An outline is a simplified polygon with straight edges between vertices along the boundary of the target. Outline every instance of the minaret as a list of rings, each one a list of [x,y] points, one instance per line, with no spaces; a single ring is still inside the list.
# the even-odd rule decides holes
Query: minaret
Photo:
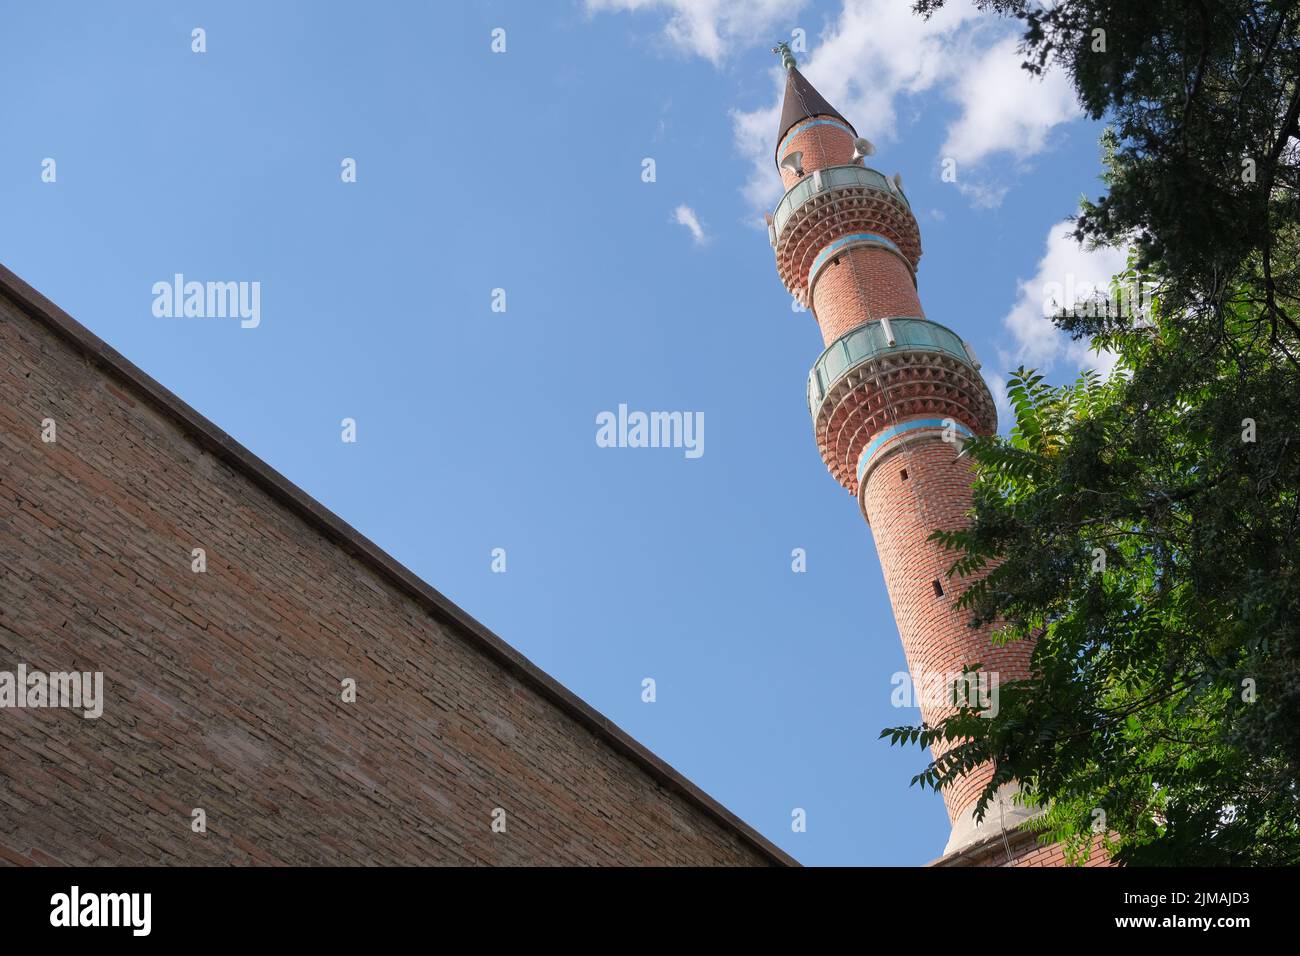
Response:
[[[863,164],[875,150],[811,85],[798,70],[786,43],[777,47],[788,73],[775,159],[787,191],[768,222],[779,274],[792,295],[813,312],[826,346],[808,376],[808,403],[818,446],[831,475],[857,499],[874,538],[908,665],[918,694],[934,681],[937,699],[920,699],[923,720],[933,722],[945,712],[942,680],[977,662],[1003,682],[1027,676],[1031,647],[1024,643],[993,647],[988,629],[976,630],[955,603],[967,583],[947,578],[954,557],[928,538],[932,531],[963,526],[972,502],[972,466],[961,453],[964,438],[996,432],[996,410],[972,350],[955,331],[926,317],[918,298],[916,272],[921,254],[919,228],[897,174],[890,178]],[[964,849],[1024,820],[1029,812],[1011,803],[1008,787],[978,826],[973,819],[974,804],[992,772],[986,768],[943,794],[953,829],[944,854]]]

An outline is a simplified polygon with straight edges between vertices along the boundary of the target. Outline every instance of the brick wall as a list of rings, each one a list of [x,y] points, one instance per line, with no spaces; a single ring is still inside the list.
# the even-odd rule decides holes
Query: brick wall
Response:
[[[1067,861],[1064,848],[1058,844],[1042,845],[1031,831],[1016,830],[994,836],[964,850],[933,861],[930,865],[938,867],[1061,867],[1072,865]],[[1087,860],[1074,865],[1090,868],[1115,866],[1114,862],[1107,856],[1100,835],[1094,839],[1092,849]]]
[[[767,864],[791,861],[596,714],[402,569],[165,392],[110,351],[0,268],[0,670],[103,671],[106,703],[98,721],[64,709],[0,709],[0,861],[18,864]],[[191,570],[191,549],[206,549],[207,573]],[[342,679],[357,681],[356,703],[341,701]],[[40,440],[45,417],[57,422],[57,443]],[[505,809],[506,833],[491,832],[493,809]],[[207,833],[190,829],[195,807],[206,811]]]

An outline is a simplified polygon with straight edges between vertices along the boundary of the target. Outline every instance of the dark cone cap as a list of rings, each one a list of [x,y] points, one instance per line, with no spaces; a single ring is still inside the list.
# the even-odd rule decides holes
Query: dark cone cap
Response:
[[[833,107],[820,94],[796,68],[788,69],[787,81],[777,140],[777,149],[791,128],[804,120],[817,116],[825,116],[835,118],[853,130],[852,125]]]

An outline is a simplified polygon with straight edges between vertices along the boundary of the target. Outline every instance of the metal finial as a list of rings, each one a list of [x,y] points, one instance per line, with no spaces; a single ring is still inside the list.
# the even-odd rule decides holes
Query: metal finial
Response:
[[[778,45],[772,48],[772,52],[781,55],[783,67],[789,70],[793,70],[796,66],[796,61],[790,48],[788,42],[780,42]]]

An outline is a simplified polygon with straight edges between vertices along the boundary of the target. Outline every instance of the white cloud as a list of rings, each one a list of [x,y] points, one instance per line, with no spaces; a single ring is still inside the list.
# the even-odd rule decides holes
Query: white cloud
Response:
[[[662,33],[673,46],[719,64],[736,48],[771,36],[774,29],[781,27],[780,35],[785,35],[794,24],[791,20],[803,6],[805,0],[586,0],[587,12],[656,12],[668,16]]]
[[[947,131],[943,154],[959,160],[958,188],[977,208],[999,206],[1008,186],[990,181],[988,170],[979,166],[994,155],[1009,154],[1020,162],[1047,148],[1050,130],[1079,114],[1068,79],[1058,71],[1050,71],[1044,80],[1035,80],[1021,69],[1014,26],[993,15],[978,13],[968,0],[953,0],[928,20],[914,14],[906,0],[844,0],[838,17],[819,39],[810,36],[811,56],[800,55],[801,71],[862,134],[880,143],[896,137],[900,97],[933,91],[958,105],[960,112]],[[804,1],[771,0],[586,0],[587,10],[649,12],[667,16],[663,34],[678,48],[719,63],[741,46],[788,33]],[[737,149],[751,162],[751,172],[742,190],[754,209],[769,208],[783,191],[772,160],[785,76],[784,70],[772,61],[773,98],[767,107],[731,112]]]
[[[979,14],[968,0],[952,0],[928,20],[914,14],[908,0],[844,0],[838,17],[819,39],[806,23],[812,55],[799,55],[801,71],[862,134],[880,143],[895,138],[899,97],[933,91],[959,106],[959,113],[949,126],[941,154],[959,161],[958,188],[976,208],[1000,205],[1008,186],[993,181],[985,160],[1005,153],[1020,163],[1045,149],[1053,128],[1080,115],[1070,83],[1061,70],[1050,70],[1042,80],[1033,78],[1021,68],[1022,55],[1017,52],[1019,27],[993,14]],[[740,48],[789,34],[806,0],[585,0],[587,11],[644,13],[664,17],[663,34],[676,48],[719,64]],[[785,72],[772,61],[773,99],[768,107],[732,113],[736,144],[753,168],[742,192],[754,208],[768,207],[782,194],[772,158]]]
[[[952,76],[975,35],[968,29],[980,15],[964,0],[947,5],[927,21],[913,13],[910,4],[896,0],[845,0],[840,16],[823,37],[813,45],[813,54],[800,64],[801,73],[863,134],[877,143],[894,138],[897,125],[897,98],[926,91]],[[758,110],[732,112],[737,146],[751,161],[754,168],[744,188],[745,197],[754,207],[769,207],[783,192],[779,177],[774,168],[773,157],[786,72],[777,65],[772,70],[774,94],[771,105]]]
[[[783,188],[781,178],[775,167],[775,139],[780,115],[779,99],[777,104],[769,108],[748,112],[733,111],[732,115],[734,132],[737,148],[751,163],[751,173],[742,191],[749,205],[756,210],[767,210],[782,196]],[[761,224],[761,219],[755,219],[756,223]]]
[[[674,210],[673,221],[687,228],[698,246],[707,243],[707,237],[704,229],[696,213],[689,205],[681,204]]]
[[[984,179],[971,180],[967,178],[958,180],[955,184],[961,194],[967,198],[972,207],[979,209],[991,209],[1000,206],[1009,188],[1005,184],[999,185]]]
[[[1014,421],[1014,414],[1007,391],[1007,384],[1005,379],[1002,375],[982,368],[981,373],[993,397],[998,415],[999,426],[1004,426]]]
[[[1061,221],[1049,229],[1044,255],[1033,278],[1019,281],[1019,297],[1004,319],[1004,325],[1015,340],[1015,350],[1005,358],[1046,372],[1059,362],[1069,363],[1074,369],[1095,368],[1105,373],[1114,365],[1114,357],[1104,353],[1099,355],[1090,351],[1088,342],[1072,340],[1052,323],[1050,315],[1088,300],[1095,291],[1107,291],[1111,277],[1125,270],[1126,258],[1124,250],[1105,247],[1088,251],[1071,237],[1072,225]]]
[[[997,152],[1007,152],[1019,159],[1036,154],[1045,148],[1048,132],[1057,125],[1082,115],[1069,77],[1060,69],[1049,69],[1040,79],[1032,77],[1021,67],[1023,56],[1017,52],[1018,38],[1009,36],[983,50],[963,71],[961,80],[951,91],[963,110],[960,117],[949,129],[942,153],[957,160],[959,166],[976,164]]]

